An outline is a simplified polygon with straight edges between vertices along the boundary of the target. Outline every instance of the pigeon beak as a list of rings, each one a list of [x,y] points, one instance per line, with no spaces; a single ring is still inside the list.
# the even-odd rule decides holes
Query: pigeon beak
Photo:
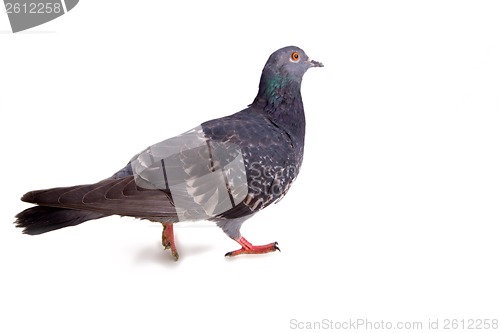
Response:
[[[309,67],[324,67],[324,65],[320,62],[314,60],[308,59]]]

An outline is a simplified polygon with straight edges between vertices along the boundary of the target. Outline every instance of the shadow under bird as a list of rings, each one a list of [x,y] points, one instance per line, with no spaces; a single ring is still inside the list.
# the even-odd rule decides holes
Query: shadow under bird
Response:
[[[300,89],[304,73],[311,67],[323,67],[322,63],[310,59],[301,48],[289,45],[272,53],[263,69],[257,96],[247,108],[232,115],[208,121],[195,128],[180,135],[152,145],[132,158],[126,166],[110,177],[93,184],[33,191],[26,193],[21,200],[38,205],[17,213],[15,224],[27,234],[35,235],[112,215],[128,216],[163,223],[162,245],[169,250],[177,261],[178,255],[174,241],[173,225],[180,221],[212,220],[231,238],[240,244],[242,248],[225,254],[231,256],[242,254],[260,254],[279,250],[277,242],[264,245],[254,245],[241,236],[240,229],[242,223],[259,211],[282,198],[286,194],[299,172],[304,152],[305,118]]]

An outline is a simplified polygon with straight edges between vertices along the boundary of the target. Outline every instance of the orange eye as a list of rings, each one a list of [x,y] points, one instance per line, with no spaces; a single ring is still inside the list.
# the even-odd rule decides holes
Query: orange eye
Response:
[[[300,58],[300,56],[299,52],[295,51],[291,54],[291,61],[296,62],[298,62]]]

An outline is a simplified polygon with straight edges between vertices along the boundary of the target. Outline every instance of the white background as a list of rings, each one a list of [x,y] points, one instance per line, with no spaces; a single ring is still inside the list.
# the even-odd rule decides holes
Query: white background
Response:
[[[500,5],[495,1],[263,1],[241,2],[195,1],[176,6],[166,1],[81,1],[73,10],[58,19],[22,33],[12,34],[6,14],[0,13],[1,211],[0,228],[0,332],[180,332],[208,330],[222,332],[292,332],[291,318],[302,322],[323,320],[420,321],[454,319],[500,319],[499,223],[500,219]],[[95,182],[116,172],[137,152],[151,144],[183,132],[206,120],[242,110],[255,97],[261,70],[271,51],[290,44],[302,47],[312,59],[324,62],[325,67],[308,71],[302,88],[307,120],[306,154],[301,174],[285,199],[245,223],[241,231],[254,245],[278,241],[283,252],[226,259],[223,254],[240,247],[210,223],[177,225],[176,238],[181,258],[176,264],[161,246],[161,226],[144,221],[112,217],[31,238],[12,225],[16,213],[30,206],[18,200],[28,190]]]

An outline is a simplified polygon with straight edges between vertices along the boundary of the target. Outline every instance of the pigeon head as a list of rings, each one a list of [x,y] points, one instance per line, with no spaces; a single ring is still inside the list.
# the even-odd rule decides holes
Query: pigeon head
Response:
[[[295,46],[288,46],[275,51],[269,58],[264,68],[264,72],[271,76],[279,76],[287,79],[296,81],[300,83],[305,72],[312,67],[323,67],[322,63],[310,59],[303,50]]]
[[[276,104],[277,101],[281,100],[286,91],[300,94],[300,87],[303,76],[308,69],[312,67],[323,67],[323,64],[317,61],[311,60],[301,48],[294,46],[288,46],[278,50],[271,54],[263,69],[259,87],[259,91],[253,105],[260,104]]]

